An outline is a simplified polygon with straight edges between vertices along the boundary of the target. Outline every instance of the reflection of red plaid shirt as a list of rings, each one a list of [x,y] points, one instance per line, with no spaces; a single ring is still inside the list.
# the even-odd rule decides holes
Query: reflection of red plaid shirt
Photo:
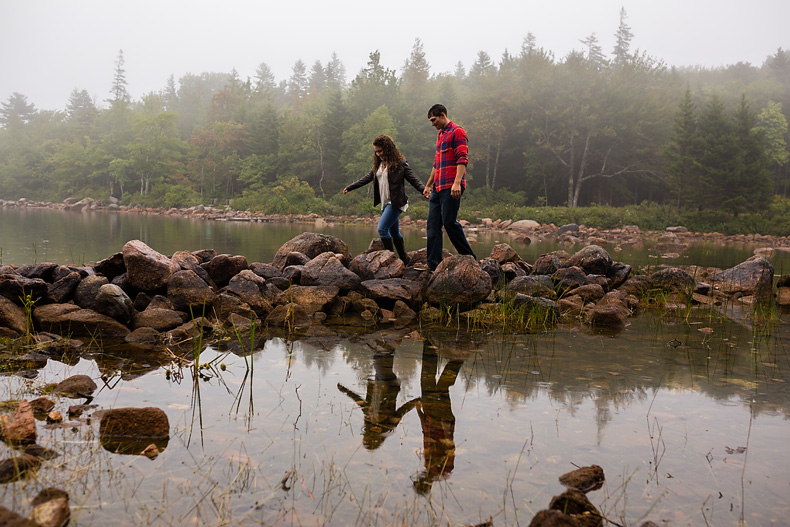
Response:
[[[450,121],[445,127],[440,130],[437,137],[435,158],[433,166],[436,170],[434,177],[434,188],[439,191],[451,188],[456,176],[457,165],[468,165],[468,144],[466,132],[461,127]],[[461,187],[466,188],[465,174],[461,181]]]

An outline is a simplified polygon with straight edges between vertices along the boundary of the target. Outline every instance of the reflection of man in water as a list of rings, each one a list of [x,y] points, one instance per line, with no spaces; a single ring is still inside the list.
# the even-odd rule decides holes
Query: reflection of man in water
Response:
[[[417,403],[417,399],[406,402],[398,409],[397,404],[397,399],[400,389],[400,383],[393,369],[394,353],[376,353],[373,360],[375,376],[368,380],[366,399],[338,383],[338,389],[355,401],[362,409],[364,417],[363,438],[363,444],[367,450],[373,450],[379,447],[387,436],[395,429],[402,419]]]
[[[421,377],[421,396],[417,411],[421,421],[424,441],[423,453],[425,469],[419,474],[414,482],[417,493],[424,494],[430,491],[433,481],[449,476],[454,467],[455,449],[454,437],[455,420],[452,410],[449,389],[454,383],[464,361],[459,359],[449,360],[439,376],[439,359],[435,347],[427,339],[424,343]]]

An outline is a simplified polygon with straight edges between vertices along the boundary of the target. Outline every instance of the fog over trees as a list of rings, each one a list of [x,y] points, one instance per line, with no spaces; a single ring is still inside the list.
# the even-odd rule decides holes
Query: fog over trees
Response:
[[[361,176],[372,164],[371,140],[381,132],[391,135],[423,182],[430,173],[436,132],[427,121],[427,108],[439,101],[449,107],[451,119],[467,128],[470,144],[469,191],[519,205],[625,205],[649,201],[693,209],[719,209],[735,214],[761,210],[775,195],[788,195],[788,120],[790,109],[790,55],[780,48],[760,65],[740,63],[718,68],[674,68],[631,46],[632,33],[622,10],[613,50],[602,49],[595,34],[580,38],[579,50],[557,58],[528,33],[520,50],[506,50],[497,58],[482,50],[468,67],[459,62],[453,73],[434,73],[419,38],[397,72],[382,65],[378,50],[370,51],[368,64],[351,78],[336,53],[327,63],[297,60],[288,79],[276,79],[267,63],[261,62],[253,78],[241,79],[236,71],[188,74],[135,101],[127,92],[123,50],[107,76],[107,100],[93,101],[86,90],[74,87],[64,112],[37,109],[24,94],[14,93],[0,106],[0,198],[59,201],[67,197],[118,198],[123,203],[182,207],[232,199],[234,206],[274,212],[319,212],[349,182]]]

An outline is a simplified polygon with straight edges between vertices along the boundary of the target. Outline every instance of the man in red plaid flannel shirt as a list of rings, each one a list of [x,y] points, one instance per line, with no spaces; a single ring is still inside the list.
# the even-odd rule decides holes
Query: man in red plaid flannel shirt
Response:
[[[462,128],[448,119],[446,107],[440,104],[434,104],[427,113],[431,123],[438,131],[434,164],[424,192],[425,197],[430,198],[427,225],[427,261],[429,269],[434,270],[442,260],[443,227],[458,254],[475,256],[465,236],[463,229],[456,219],[460,206],[460,199],[466,187],[465,175],[468,162],[468,145],[466,133]]]

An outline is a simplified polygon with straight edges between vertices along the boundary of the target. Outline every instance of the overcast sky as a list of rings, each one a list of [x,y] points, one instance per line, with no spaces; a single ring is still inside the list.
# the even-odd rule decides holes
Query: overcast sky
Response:
[[[675,66],[701,65],[711,67],[747,62],[759,66],[780,47],[790,50],[790,0],[498,0],[439,2],[428,0],[399,0],[388,2],[349,0],[273,0],[134,0],[123,4],[117,0],[0,0],[0,101],[5,102],[13,92],[20,92],[39,109],[64,109],[72,89],[86,89],[102,106],[108,97],[118,52],[123,49],[129,93],[135,101],[148,92],[163,90],[171,73],[177,79],[187,73],[228,72],[235,67],[242,79],[253,78],[259,64],[266,61],[279,81],[288,78],[297,59],[301,59],[309,69],[317,59],[326,64],[334,50],[345,66],[350,81],[366,63],[371,52],[379,49],[383,65],[400,71],[417,38],[421,39],[432,73],[452,71],[459,60],[468,68],[482,49],[497,62],[505,49],[516,55],[527,32],[533,33],[539,45],[561,58],[573,49],[585,49],[580,40],[595,32],[605,54],[611,55],[622,6],[633,35],[632,47]]]

